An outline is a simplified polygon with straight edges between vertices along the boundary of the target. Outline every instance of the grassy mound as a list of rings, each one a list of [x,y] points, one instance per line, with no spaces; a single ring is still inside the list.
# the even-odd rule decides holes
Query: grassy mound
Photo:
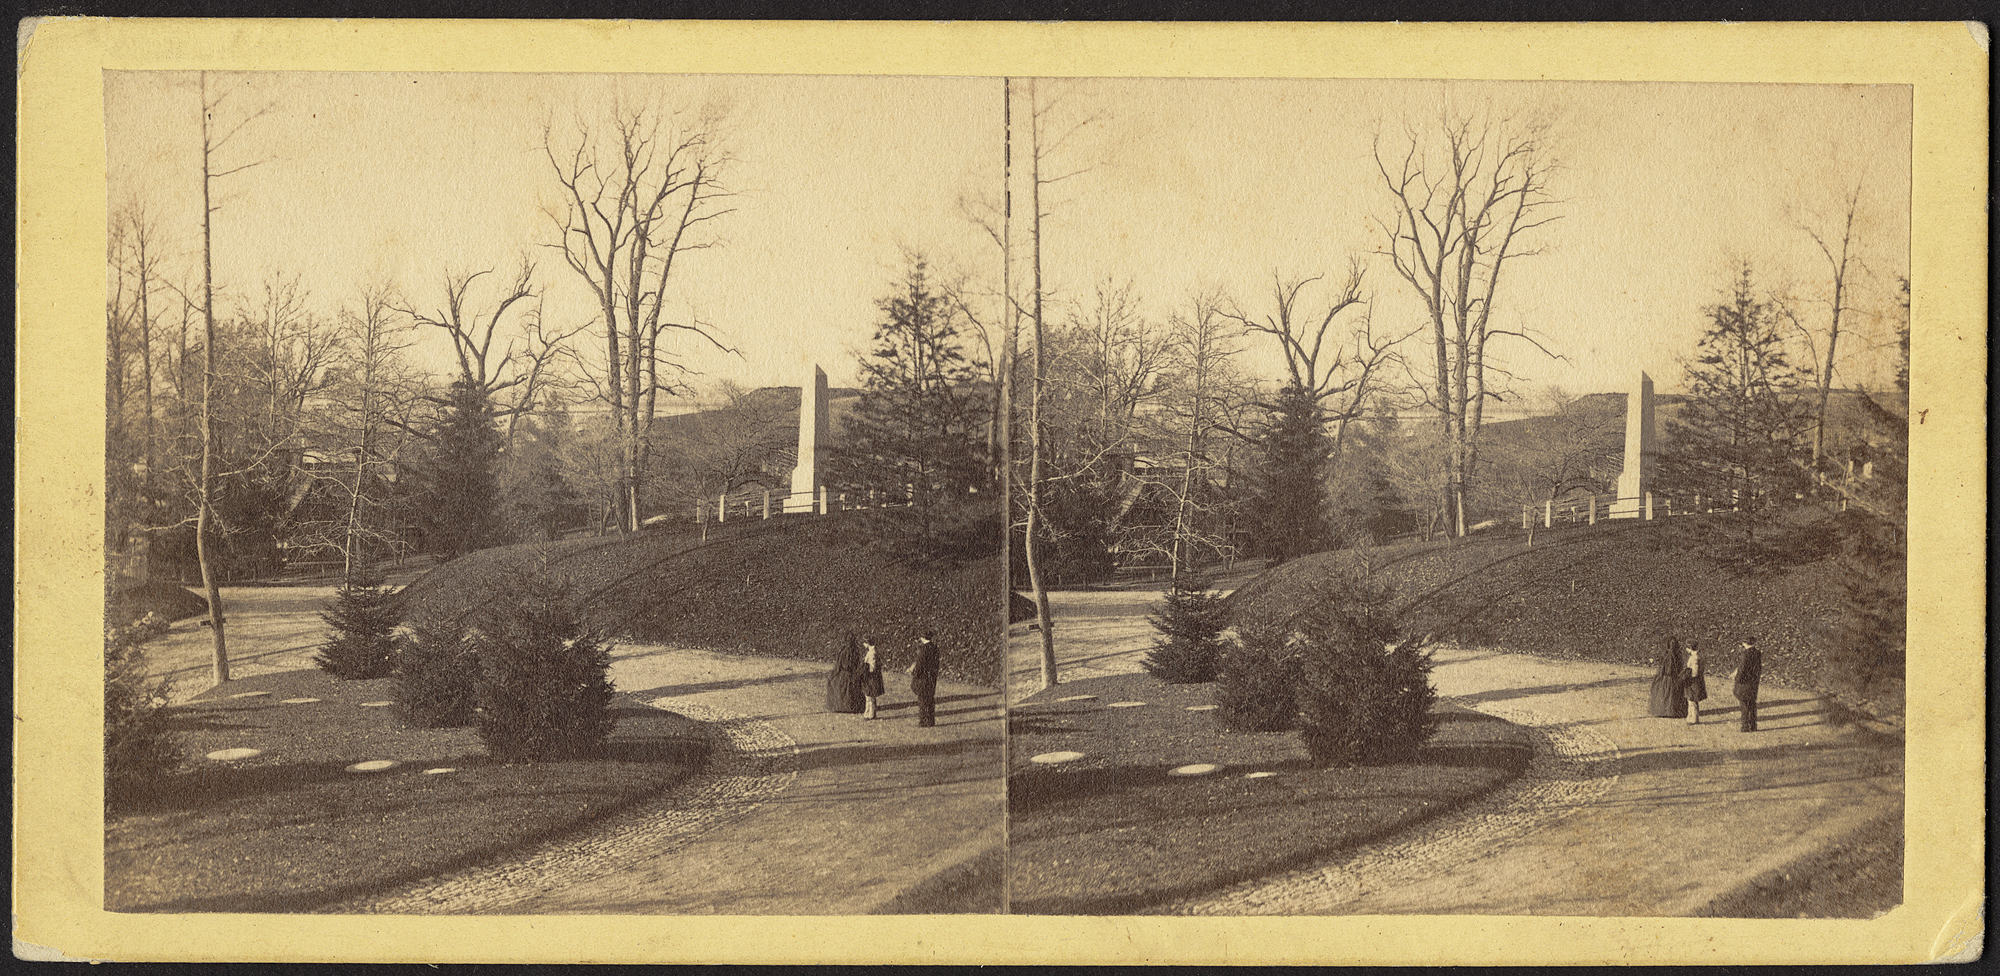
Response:
[[[297,912],[454,869],[552,836],[651,796],[695,773],[706,760],[708,740],[698,722],[626,699],[613,706],[619,723],[598,759],[510,765],[490,761],[471,729],[417,729],[400,726],[389,709],[362,704],[390,698],[389,679],[341,682],[315,669],[243,678],[169,710],[171,726],[186,747],[184,765],[148,795],[106,812],[105,909],[126,912]],[[207,760],[209,752],[234,748],[262,749],[257,757],[234,761]],[[386,759],[400,764],[383,772],[347,773],[351,764]],[[283,704],[288,698],[317,698],[315,703]]]
[[[1519,775],[1533,755],[1526,731],[1496,718],[1446,705],[1439,708],[1439,733],[1408,763],[1373,767],[1316,769],[1294,733],[1226,733],[1211,711],[1189,711],[1188,706],[1210,705],[1215,685],[1170,685],[1143,674],[1069,682],[1030,699],[1010,714],[1009,848],[1011,912],[1029,914],[1122,914],[1295,867],[1451,810]],[[1223,769],[1205,777],[1171,777],[1166,771],[1196,762],[1218,764]],[[1083,758],[1059,764],[1034,763],[1033,755],[1077,751]],[[1110,702],[1143,701],[1143,706],[1112,708]],[[1057,701],[1078,694],[1096,695],[1091,701]],[[1277,776],[1245,778],[1250,772],[1273,772]]]
[[[1764,653],[1766,683],[1813,689],[1840,689],[1843,683],[1827,662],[1840,599],[1834,559],[1805,531],[1792,561],[1764,572],[1742,573],[1703,557],[1700,549],[1705,515],[1652,522],[1621,521],[1538,532],[1532,548],[1517,534],[1435,543],[1330,552],[1294,560],[1263,574],[1231,595],[1231,609],[1237,620],[1293,614],[1313,582],[1345,564],[1365,566],[1395,587],[1417,616],[1417,628],[1453,642],[1570,659],[1649,665],[1669,635],[1700,641],[1714,674],[1727,675],[1734,666],[1740,639],[1755,634]]]
[[[906,665],[918,637],[929,628],[943,648],[947,676],[989,686],[1000,680],[998,556],[949,567],[906,564],[886,556],[865,538],[859,512],[820,517],[796,516],[710,526],[705,540],[698,528],[680,527],[546,545],[509,546],[475,553],[435,569],[401,591],[408,612],[424,606],[455,611],[476,607],[518,575],[537,572],[546,557],[549,570],[567,584],[592,624],[624,639],[828,662],[847,632],[875,636],[888,654],[891,668]]]

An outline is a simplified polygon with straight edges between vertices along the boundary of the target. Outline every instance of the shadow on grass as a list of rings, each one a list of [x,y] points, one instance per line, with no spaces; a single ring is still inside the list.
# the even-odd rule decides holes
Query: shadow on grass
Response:
[[[786,673],[761,677],[661,686],[637,690],[618,689],[623,693],[639,698],[658,697],[676,697],[764,685],[805,681],[825,681],[825,672],[807,672],[803,673]]]
[[[1591,682],[1556,684],[1519,688],[1509,688],[1458,696],[1462,701],[1481,703],[1581,691],[1588,689],[1625,686],[1649,686],[1652,678],[1644,677],[1609,678]]]

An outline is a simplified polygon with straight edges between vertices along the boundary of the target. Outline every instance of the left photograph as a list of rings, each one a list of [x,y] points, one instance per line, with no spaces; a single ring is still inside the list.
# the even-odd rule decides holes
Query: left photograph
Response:
[[[132,913],[820,915],[1004,912],[1005,774],[999,684],[1008,599],[1002,547],[1004,247],[992,216],[1006,184],[1001,80],[869,77],[109,71],[104,74],[108,229],[106,277],[104,909]]]

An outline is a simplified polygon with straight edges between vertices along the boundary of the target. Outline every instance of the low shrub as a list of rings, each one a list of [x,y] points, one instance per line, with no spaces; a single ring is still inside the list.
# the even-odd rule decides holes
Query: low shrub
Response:
[[[321,618],[333,631],[314,659],[319,668],[339,679],[360,680],[388,677],[392,672],[395,653],[394,631],[401,618],[393,594],[378,571],[362,569],[348,576]]]
[[[1222,657],[1216,700],[1218,717],[1226,727],[1240,731],[1281,731],[1295,728],[1299,719],[1295,693],[1299,677],[1293,630],[1289,624],[1261,620],[1238,623],[1238,639],[1225,647]]]
[[[476,694],[478,704],[477,731],[492,757],[507,762],[586,757],[599,747],[616,724],[610,708],[614,692],[608,674],[610,645],[587,625],[563,588],[538,572],[503,594],[479,620],[479,632],[471,639],[478,658]]]
[[[173,769],[182,757],[178,737],[169,728],[167,706],[171,683],[166,679],[149,679],[141,644],[168,631],[170,623],[159,614],[147,614],[129,626],[107,630],[105,642],[104,748],[106,802],[120,803]]]
[[[428,609],[419,613],[410,623],[409,633],[397,637],[392,674],[398,711],[404,721],[415,726],[433,728],[471,726],[475,721],[477,662],[471,637],[458,617]]]
[[[1349,574],[1321,584],[1298,623],[1299,684],[1296,689],[1301,742],[1319,765],[1380,765],[1409,759],[1434,734],[1437,722],[1432,710],[1437,695],[1428,680],[1433,661],[1421,641],[1406,638],[1393,608],[1394,594],[1385,584]]]
[[[1149,622],[1163,637],[1155,642],[1142,663],[1147,672],[1170,684],[1204,683],[1215,680],[1227,642],[1221,634],[1229,625],[1229,614],[1222,596],[1211,591],[1209,580],[1197,573],[1175,578],[1160,603],[1156,604],[1148,617]]]

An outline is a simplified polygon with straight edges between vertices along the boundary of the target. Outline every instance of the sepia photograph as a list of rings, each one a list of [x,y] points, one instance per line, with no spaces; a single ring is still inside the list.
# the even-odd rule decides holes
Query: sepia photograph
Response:
[[[1955,71],[1986,39],[1965,25],[1297,26],[1292,47],[1250,25],[46,22],[24,35],[23,286],[17,729],[17,957],[140,961],[1554,964],[1926,961],[1979,956],[1980,741],[1983,548],[1983,177],[1984,99]],[[1809,52],[1880,56],[1872,72]]]

